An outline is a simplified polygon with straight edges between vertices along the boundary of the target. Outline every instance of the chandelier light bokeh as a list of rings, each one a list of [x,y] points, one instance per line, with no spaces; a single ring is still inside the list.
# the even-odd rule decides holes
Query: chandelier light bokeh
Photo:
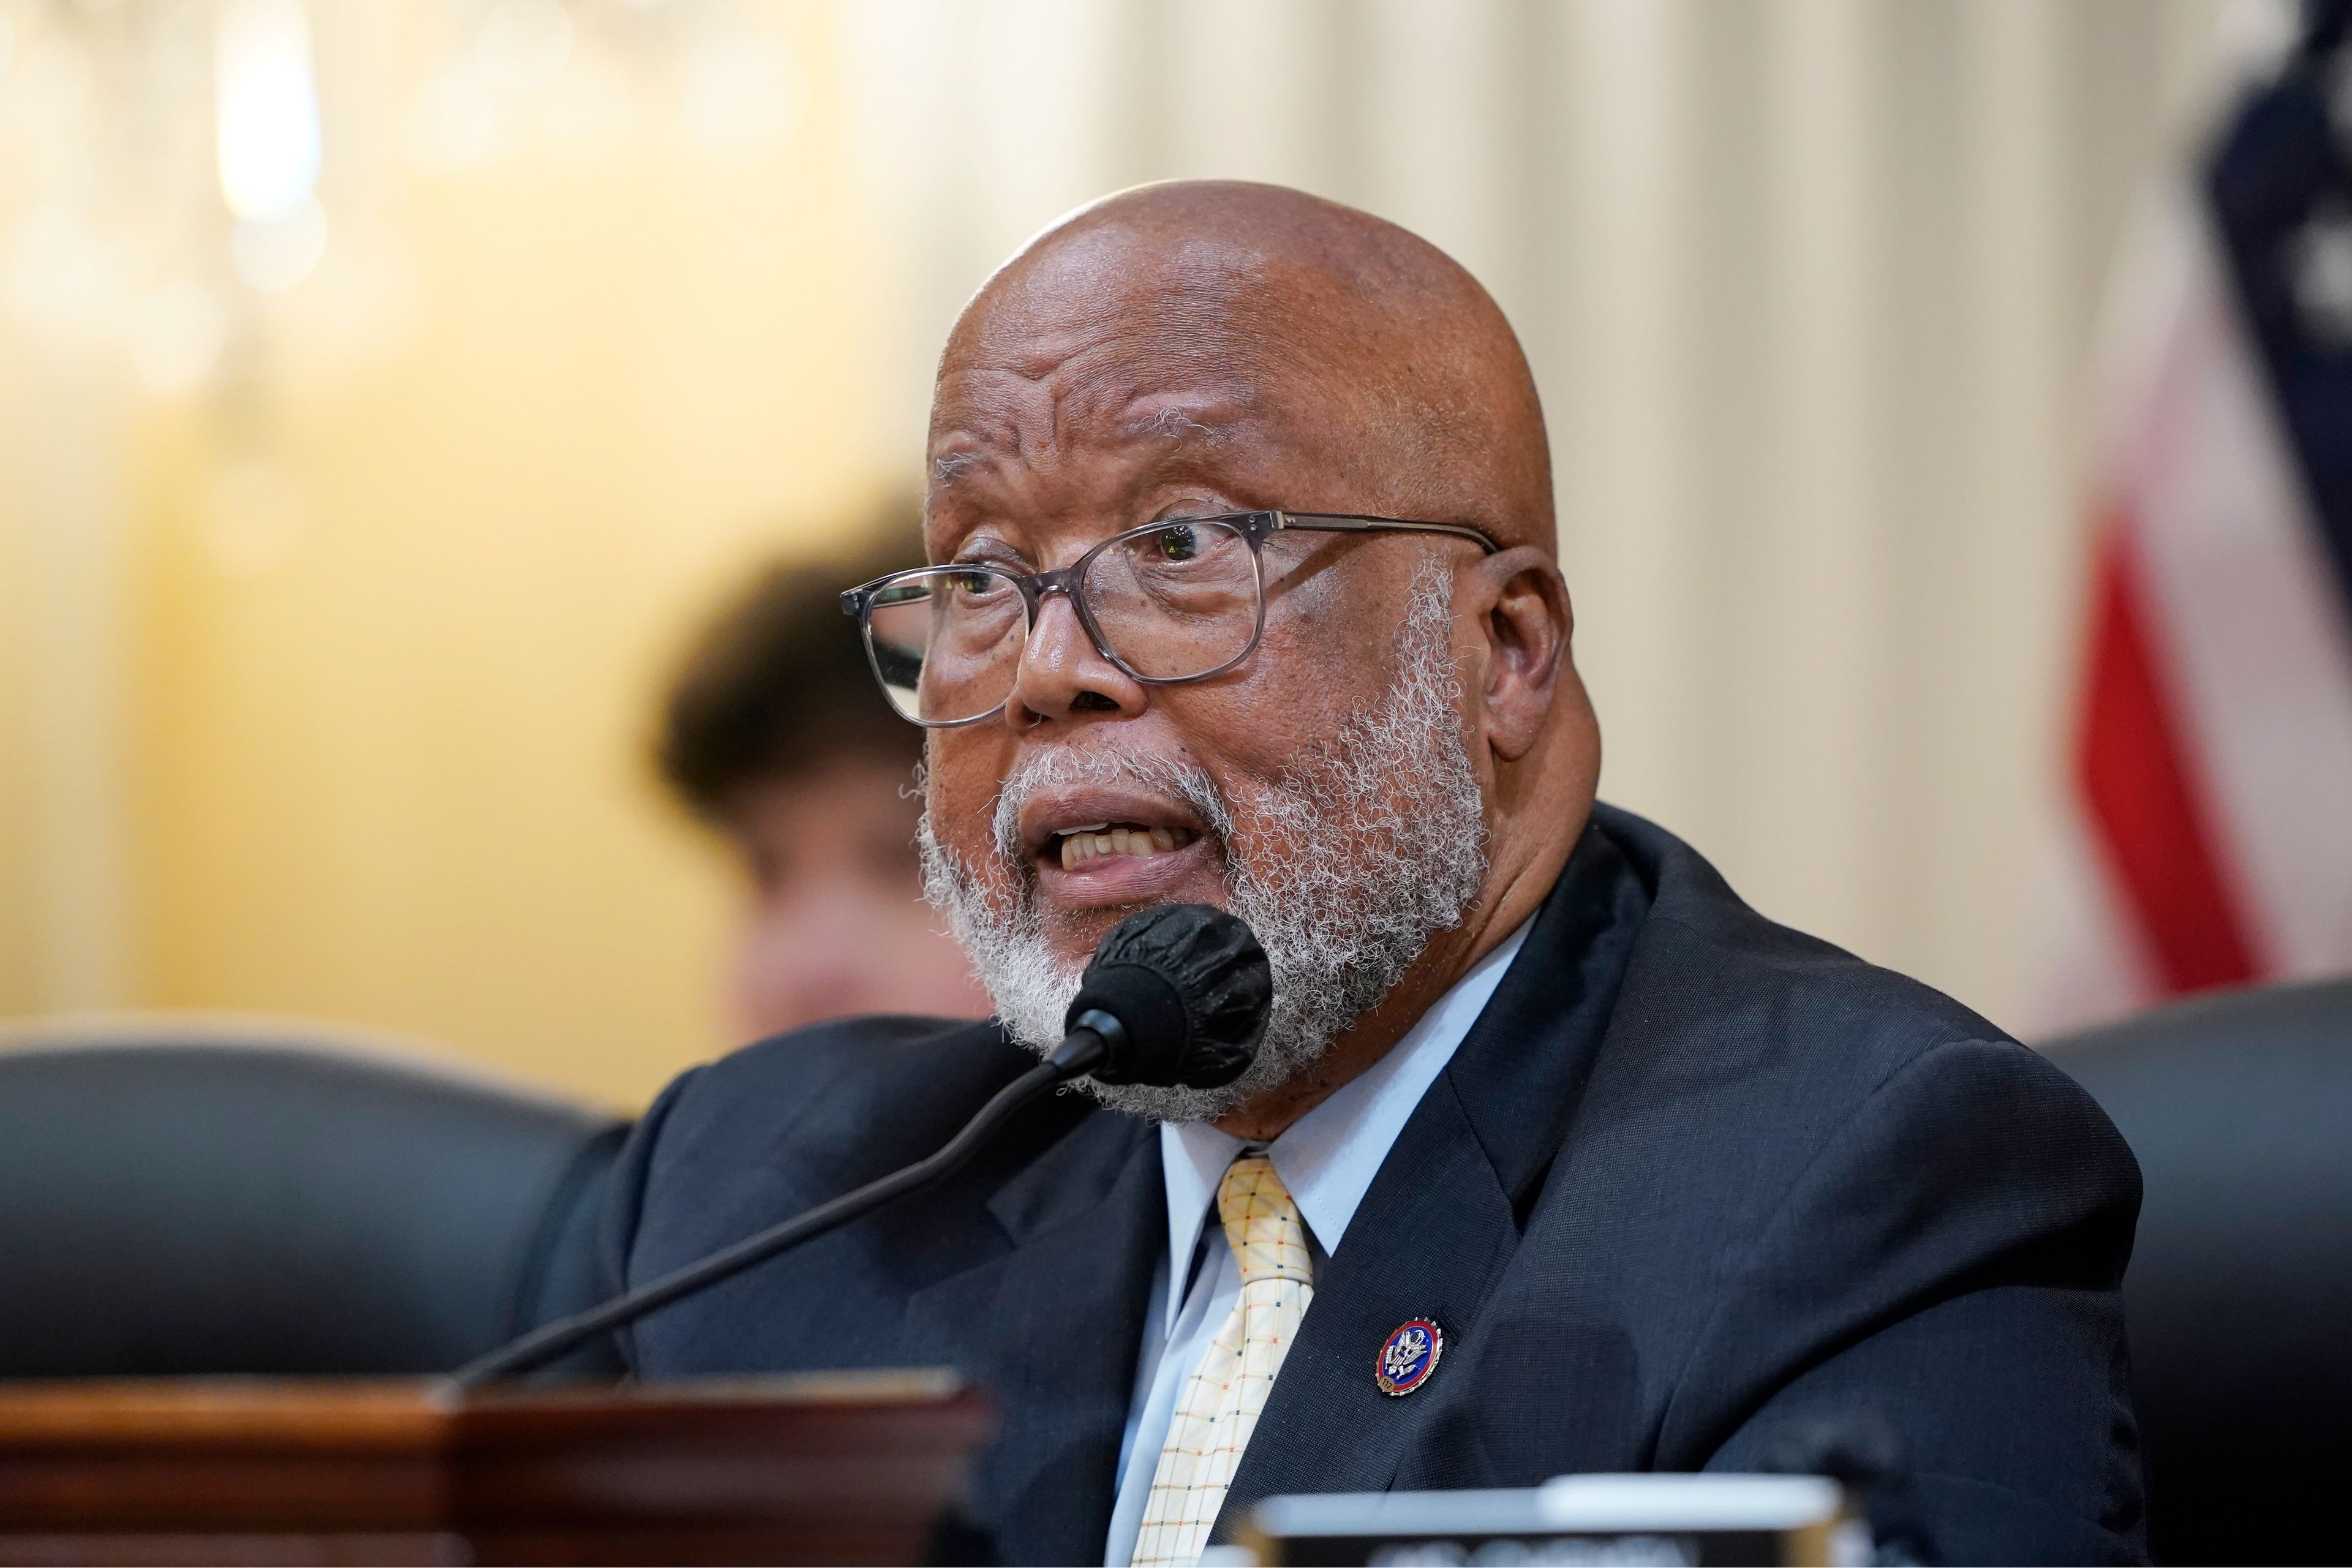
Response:
[[[304,357],[359,359],[395,349],[430,307],[399,216],[407,189],[464,180],[510,159],[571,164],[623,155],[635,142],[691,158],[725,158],[771,150],[793,132],[805,93],[780,6],[756,0],[399,0],[383,6],[341,6],[304,0],[0,0],[0,307],[58,350],[109,349],[145,393],[166,399],[207,394],[252,361],[251,345],[289,335]]]

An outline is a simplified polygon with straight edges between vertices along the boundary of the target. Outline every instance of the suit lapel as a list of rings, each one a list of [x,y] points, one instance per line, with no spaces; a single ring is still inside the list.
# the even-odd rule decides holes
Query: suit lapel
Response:
[[[1258,1499],[1286,1491],[1383,1490],[1411,1444],[1424,1402],[1381,1394],[1373,1378],[1379,1351],[1392,1331],[1413,1318],[1432,1318],[1444,1333],[1451,1358],[1517,1243],[1511,1207],[1451,1085],[1442,1074],[1418,1108],[1317,1282],[1314,1300],[1280,1372],[1218,1520],[1217,1539],[1225,1539]]]
[[[1596,827],[1589,827],[1495,996],[1400,1134],[1316,1286],[1315,1299],[1279,1374],[1219,1518],[1215,1539],[1225,1540],[1258,1500],[1287,1491],[1384,1490],[1443,1400],[1382,1394],[1374,1380],[1376,1360],[1390,1334],[1414,1317],[1433,1318],[1445,1335],[1446,1348],[1430,1384],[1468,1374],[1480,1311],[1516,1251],[1520,1228],[1591,1068],[1648,896],[1622,854]]]
[[[914,1356],[947,1360],[982,1384],[999,1404],[1001,1431],[975,1475],[976,1513],[996,1532],[998,1551],[1007,1562],[1099,1562],[1115,1496],[1116,1468],[1155,1265],[1165,1249],[1164,1197],[1156,1139],[1145,1123],[1097,1111],[1013,1175],[986,1205],[1005,1242],[1000,1254],[918,1291],[908,1301],[905,1342]]]

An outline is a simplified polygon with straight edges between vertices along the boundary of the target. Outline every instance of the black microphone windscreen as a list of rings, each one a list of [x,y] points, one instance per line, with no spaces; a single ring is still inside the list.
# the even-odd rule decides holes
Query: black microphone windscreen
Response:
[[[1238,1078],[1255,1058],[1272,1000],[1271,967],[1247,923],[1213,907],[1196,904],[1157,907],[1126,917],[1100,943],[1066,1016],[1068,1028],[1087,1011],[1100,1010],[1118,1020],[1128,1043],[1092,1074],[1103,1082],[1218,1088]]]

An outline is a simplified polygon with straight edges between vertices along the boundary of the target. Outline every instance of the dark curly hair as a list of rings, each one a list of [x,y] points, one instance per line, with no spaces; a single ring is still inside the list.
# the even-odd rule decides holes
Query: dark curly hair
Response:
[[[693,644],[668,691],[655,750],[659,774],[688,808],[706,820],[722,823],[745,788],[811,772],[844,755],[902,761],[910,770],[921,753],[922,731],[894,714],[874,680],[856,622],[839,612],[842,589],[922,561],[919,531],[901,520],[856,555],[770,566],[718,612]]]

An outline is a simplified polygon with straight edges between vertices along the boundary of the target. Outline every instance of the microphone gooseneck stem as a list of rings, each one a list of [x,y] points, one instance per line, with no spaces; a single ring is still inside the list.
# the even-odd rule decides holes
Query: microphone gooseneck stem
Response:
[[[1108,1050],[1101,1034],[1084,1026],[1075,1030],[1047,1059],[1026,1072],[994,1095],[950,1142],[929,1156],[758,1233],[635,1289],[580,1312],[549,1323],[457,1369],[447,1381],[459,1393],[533,1370],[604,1333],[860,1216],[898,1196],[946,1176],[964,1165],[1007,1120],[1043,1092],[1101,1063]]]

